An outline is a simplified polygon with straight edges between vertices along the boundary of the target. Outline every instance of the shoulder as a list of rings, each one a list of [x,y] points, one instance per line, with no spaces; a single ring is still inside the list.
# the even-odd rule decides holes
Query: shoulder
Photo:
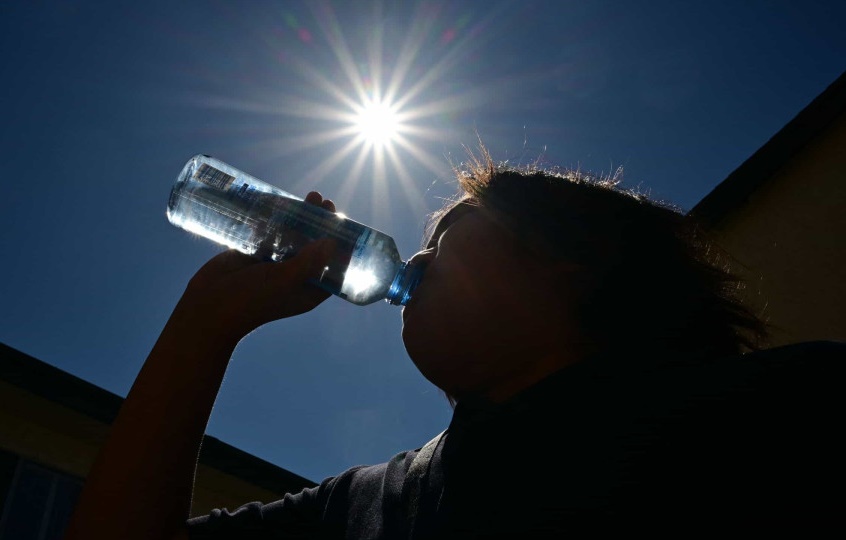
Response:
[[[400,499],[403,482],[411,464],[419,451],[415,450],[398,453],[390,460],[380,464],[354,467],[335,477],[325,480],[320,486],[326,520],[333,522],[348,522],[351,514],[366,515],[380,512],[384,504]]]
[[[253,538],[269,538],[289,534],[301,537],[330,537],[356,527],[355,520],[373,516],[379,509],[384,498],[399,497],[402,487],[402,481],[417,451],[397,453],[389,462],[373,465],[363,465],[352,467],[336,476],[324,479],[318,486],[287,494],[281,499],[268,503],[250,502],[232,510],[225,508],[214,510],[207,515],[192,518],[187,521],[191,539],[226,538],[249,531]]]

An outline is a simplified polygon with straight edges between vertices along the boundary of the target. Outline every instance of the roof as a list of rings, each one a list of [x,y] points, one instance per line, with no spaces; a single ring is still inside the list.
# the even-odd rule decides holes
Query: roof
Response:
[[[109,424],[116,418],[123,401],[121,397],[0,342],[0,379],[38,396],[101,422]],[[311,481],[232,446],[211,436],[205,435],[199,462],[273,492],[283,493],[317,485]]]
[[[689,214],[708,227],[712,227],[745,202],[751,194],[768,180],[809,142],[826,129],[835,119],[846,111],[846,72],[844,72],[824,91],[818,96],[797,115],[696,205]]]

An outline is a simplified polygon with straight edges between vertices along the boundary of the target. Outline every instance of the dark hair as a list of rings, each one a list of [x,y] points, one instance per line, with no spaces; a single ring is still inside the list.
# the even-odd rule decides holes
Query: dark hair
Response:
[[[641,194],[620,188],[617,178],[598,178],[575,171],[543,170],[533,166],[520,168],[494,163],[484,146],[479,157],[473,156],[456,170],[463,195],[433,217],[437,220],[459,203],[478,204],[489,210],[533,255],[580,264],[589,270],[582,284],[585,293],[576,313],[584,333],[596,352],[628,357],[641,354],[657,359],[678,357],[689,361],[735,354],[759,348],[766,334],[765,325],[741,303],[738,293],[742,286],[697,224],[671,205],[653,201]]]

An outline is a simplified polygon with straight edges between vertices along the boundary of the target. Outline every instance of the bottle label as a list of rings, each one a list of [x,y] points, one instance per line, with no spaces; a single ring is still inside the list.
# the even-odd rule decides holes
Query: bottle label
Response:
[[[197,180],[214,188],[226,191],[231,186],[235,179],[235,177],[204,163],[197,170],[194,175]]]

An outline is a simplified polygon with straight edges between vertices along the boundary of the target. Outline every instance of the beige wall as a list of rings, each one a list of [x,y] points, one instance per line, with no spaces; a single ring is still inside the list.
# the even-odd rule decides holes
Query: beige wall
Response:
[[[14,453],[24,458],[77,477],[85,477],[108,433],[107,425],[0,380],[0,448]],[[278,499],[280,495],[255,486],[238,478],[207,466],[199,465],[197,473],[192,510],[192,515],[202,515],[214,508],[226,507],[231,509],[251,501],[270,501]]]
[[[738,207],[715,228],[715,240],[735,258],[738,272],[749,281],[746,296],[749,305],[762,312],[772,326],[772,346],[808,340],[825,339],[846,340],[846,112],[837,118],[824,133],[814,139],[773,176],[771,180],[754,192],[747,203]]]

